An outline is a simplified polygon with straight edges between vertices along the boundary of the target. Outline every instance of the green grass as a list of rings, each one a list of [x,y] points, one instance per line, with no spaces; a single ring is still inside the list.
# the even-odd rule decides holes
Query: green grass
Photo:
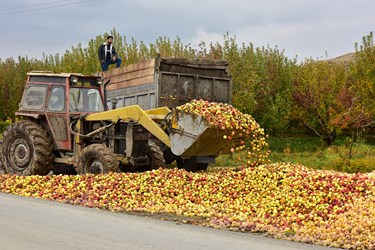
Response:
[[[352,157],[349,158],[348,138],[342,137],[338,138],[333,145],[329,147],[325,147],[317,137],[309,137],[303,136],[299,137],[293,136],[295,137],[278,137],[270,138],[268,141],[271,152],[270,157],[271,163],[283,162],[298,163],[310,168],[319,169],[327,169],[351,173],[375,171],[375,146],[373,142],[368,142],[354,143],[352,149]],[[235,166],[241,164],[235,159],[245,157],[245,152],[241,152],[233,155],[222,155],[218,157],[216,162],[212,167],[219,166],[224,167]]]

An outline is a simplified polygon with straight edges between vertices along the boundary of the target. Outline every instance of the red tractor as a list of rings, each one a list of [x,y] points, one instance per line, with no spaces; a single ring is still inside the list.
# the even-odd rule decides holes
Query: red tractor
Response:
[[[65,166],[72,166],[77,173],[96,173],[120,170],[120,161],[130,168],[154,168],[164,164],[163,154],[157,146],[149,141],[149,132],[142,126],[130,121],[117,122],[100,120],[87,122],[84,118],[91,114],[99,114],[105,111],[104,100],[104,87],[100,77],[77,74],[56,74],[41,72],[31,72],[28,76],[24,92],[17,115],[23,118],[8,127],[4,132],[1,148],[1,156],[4,172],[22,175],[30,175],[35,174],[44,175],[49,173],[53,167]],[[127,145],[128,147],[126,159],[118,159],[117,154],[123,156]],[[126,132],[128,137],[132,137],[132,143],[126,141]],[[78,131],[77,122],[81,125]]]

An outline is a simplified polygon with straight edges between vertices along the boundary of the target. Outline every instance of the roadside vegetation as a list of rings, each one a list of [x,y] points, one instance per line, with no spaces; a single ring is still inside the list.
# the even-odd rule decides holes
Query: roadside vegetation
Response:
[[[166,37],[160,37],[153,43],[147,45],[134,39],[123,36],[114,29],[110,32],[114,37],[116,48],[126,64],[130,64],[153,58],[159,53],[163,57],[181,57],[193,59],[200,59],[204,58],[225,60],[229,62],[233,83],[233,105],[244,113],[251,114],[270,136],[271,162],[285,161],[298,162],[317,169],[332,169],[351,172],[362,172],[374,170],[372,155],[374,145],[368,138],[374,137],[375,115],[375,51],[372,32],[364,36],[362,40],[354,45],[355,54],[352,60],[316,60],[309,58],[300,64],[296,58],[287,58],[281,49],[266,46],[257,48],[252,44],[237,44],[236,37],[225,34],[221,43],[211,44],[202,43],[197,47],[182,43],[179,37],[173,40]],[[97,56],[97,49],[108,34],[102,34],[90,40],[86,47],[81,44],[73,46],[62,55],[44,55],[42,59],[24,57],[0,59],[0,133],[14,120],[23,90],[27,72],[38,70],[58,72],[80,72],[86,74],[91,74],[101,71]],[[232,165],[231,161],[235,156],[220,157],[217,165]]]
[[[334,170],[340,172],[354,173],[375,171],[375,142],[370,139],[358,141],[351,146],[349,137],[341,136],[336,139],[334,144],[328,147],[317,137],[305,135],[301,135],[275,136],[268,138],[269,148],[271,152],[269,158],[272,163],[298,163],[313,169],[320,170]],[[216,163],[211,166],[210,170],[215,171],[215,169],[222,167],[228,167],[239,166],[238,159],[243,158],[245,153],[241,152],[230,155],[222,155],[218,157]]]

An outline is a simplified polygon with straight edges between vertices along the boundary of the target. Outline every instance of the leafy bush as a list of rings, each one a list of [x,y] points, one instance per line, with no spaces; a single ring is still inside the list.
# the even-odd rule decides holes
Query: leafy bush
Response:
[[[352,148],[352,158],[349,157],[349,150],[347,137],[343,136],[339,137],[335,142],[335,145],[328,147],[323,147],[321,141],[316,137],[311,137],[295,136],[289,137],[271,137],[269,140],[269,147],[271,151],[270,158],[272,162],[284,162],[299,163],[309,168],[332,170],[351,173],[364,172],[370,172],[375,170],[375,146],[372,144],[365,141],[359,143],[355,143]],[[234,162],[223,157],[217,162],[229,164]]]
[[[330,160],[329,164],[329,168],[337,171],[344,172],[353,173],[366,172],[370,172],[375,170],[375,157],[370,157],[354,159],[341,158],[337,157],[333,159]]]
[[[3,133],[8,126],[12,124],[13,121],[10,119],[8,119],[4,121],[0,121],[0,133]],[[1,139],[1,135],[0,137]]]

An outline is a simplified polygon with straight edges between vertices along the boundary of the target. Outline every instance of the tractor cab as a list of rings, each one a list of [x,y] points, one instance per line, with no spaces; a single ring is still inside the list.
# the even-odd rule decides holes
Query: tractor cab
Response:
[[[60,150],[72,150],[72,138],[69,131],[72,117],[80,115],[88,114],[105,111],[102,81],[100,77],[67,73],[55,74],[48,72],[30,72],[28,76],[22,99],[18,111],[15,115],[26,117],[31,117],[39,120],[43,127],[48,128],[53,135],[54,144],[54,148]]]
[[[85,113],[100,112],[105,110],[103,103],[103,97],[101,89],[101,81],[100,77],[91,76],[87,76],[79,74],[56,74],[40,72],[28,73],[28,77],[18,113],[22,113],[22,115],[43,114],[46,112],[69,113]]]

